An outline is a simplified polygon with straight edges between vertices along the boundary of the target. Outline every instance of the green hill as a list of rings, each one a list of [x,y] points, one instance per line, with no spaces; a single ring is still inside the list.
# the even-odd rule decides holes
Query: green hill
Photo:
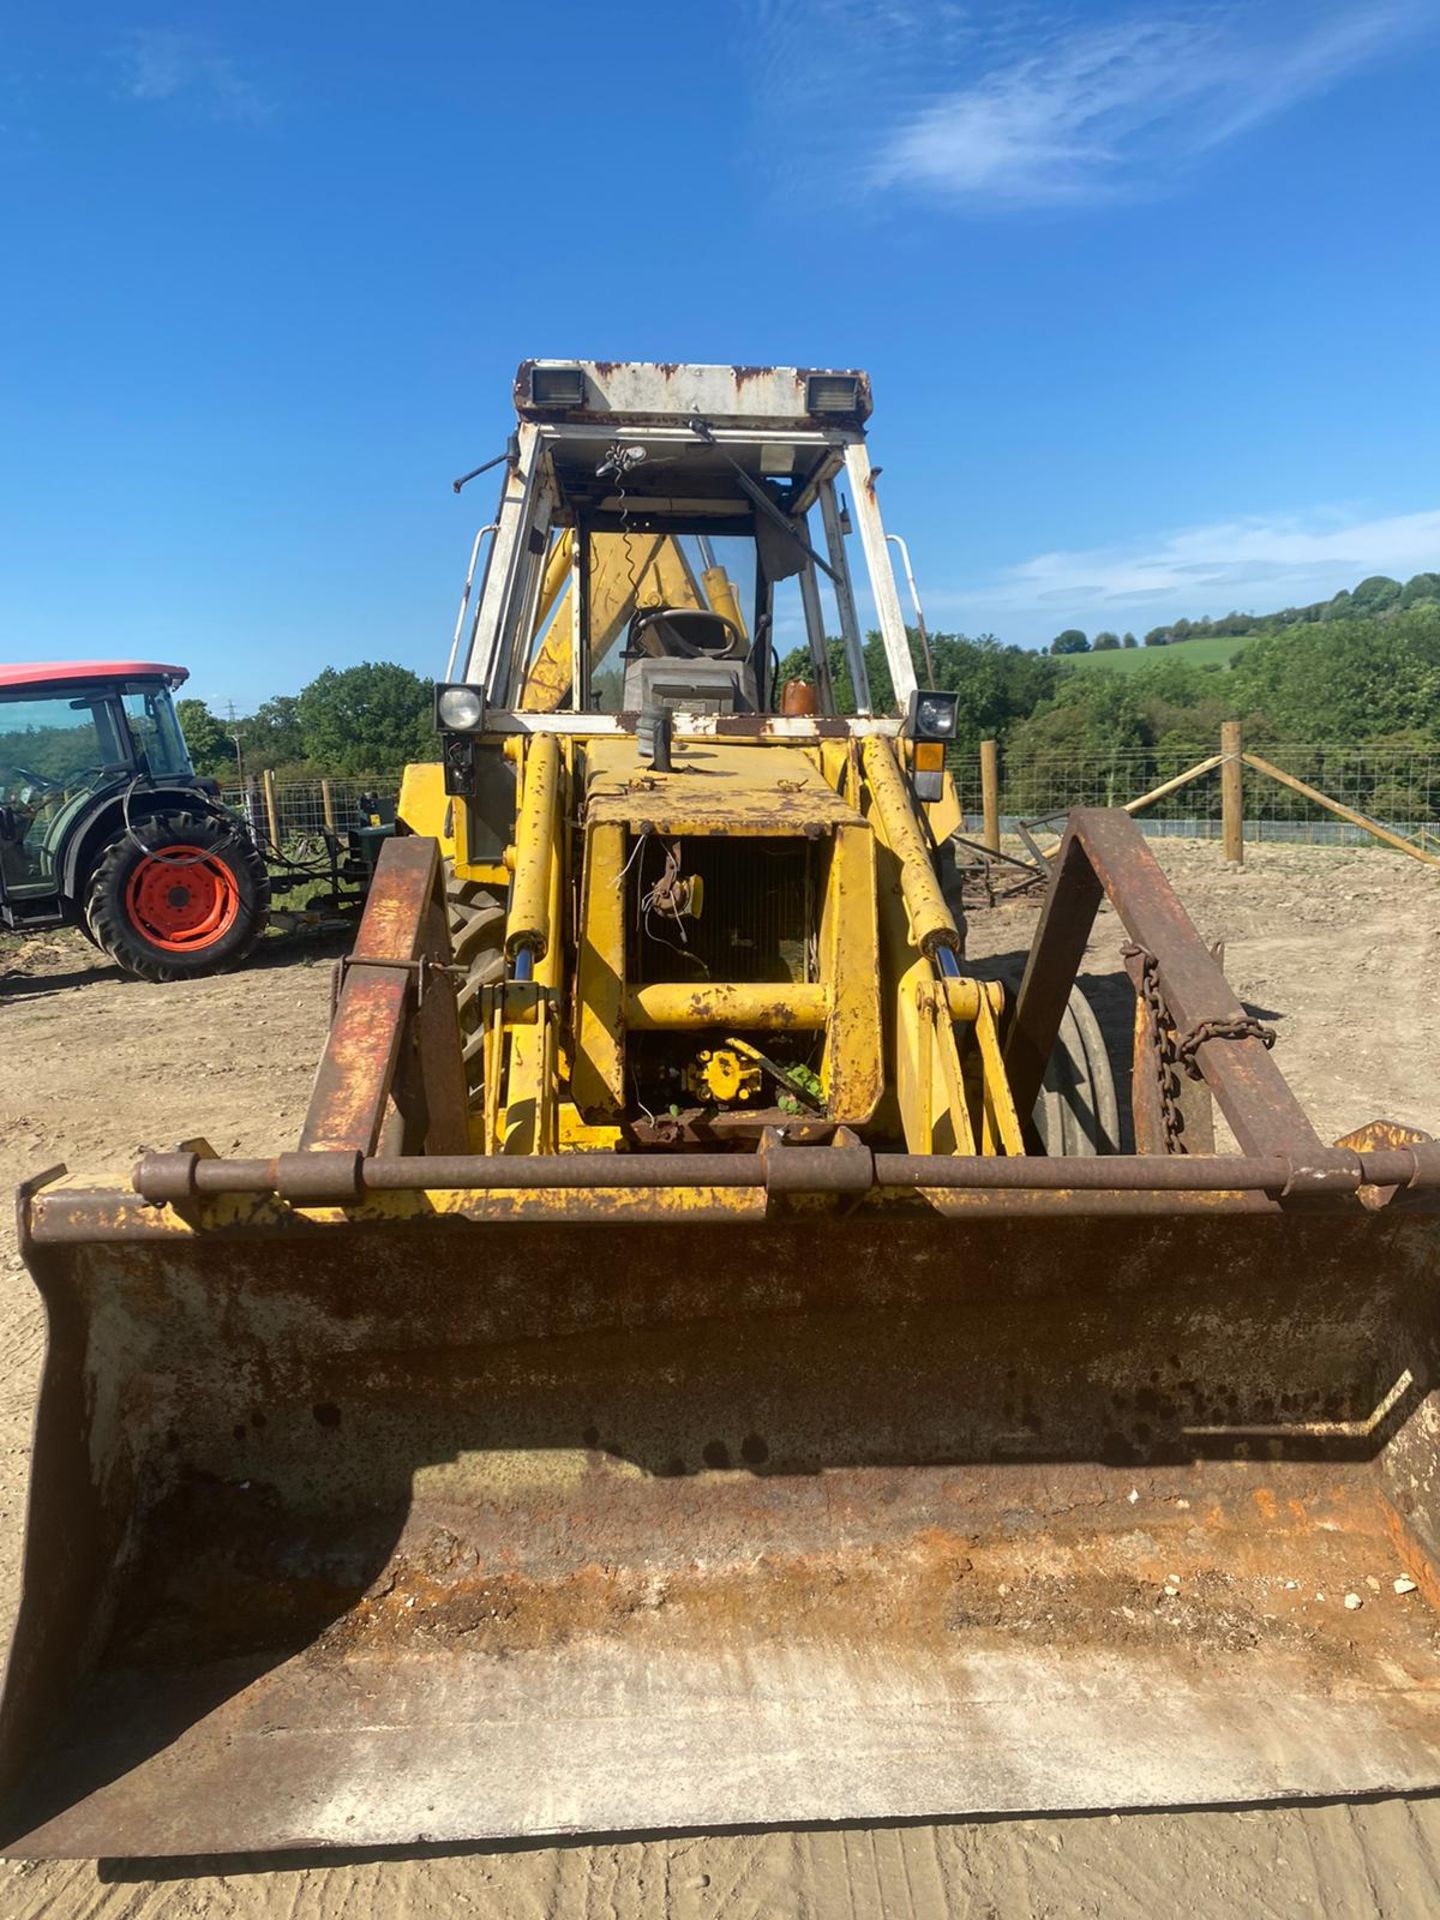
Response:
[[[1343,588],[1329,599],[1260,614],[1235,610],[1218,618],[1180,619],[1154,628],[1145,635],[1145,649],[1108,647],[1098,657],[1083,630],[1067,627],[1045,651],[1071,664],[1096,658],[1129,664],[1121,669],[1131,671],[1157,648],[1180,647],[1189,665],[1229,667],[1238,648],[1260,635],[1358,619],[1396,619],[1423,605],[1440,604],[1440,572],[1421,572],[1404,583],[1383,574],[1366,577],[1352,590]]]
[[[1131,672],[1141,669],[1148,663],[1181,661],[1196,668],[1213,664],[1228,669],[1234,656],[1254,635],[1225,635],[1173,642],[1163,647],[1109,649],[1076,654],[1056,656],[1059,664],[1068,669]]]

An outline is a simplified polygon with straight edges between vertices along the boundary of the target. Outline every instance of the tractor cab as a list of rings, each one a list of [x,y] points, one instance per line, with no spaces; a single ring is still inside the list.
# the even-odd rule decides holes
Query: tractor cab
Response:
[[[0,677],[0,900],[11,907],[6,921],[12,925],[20,903],[57,892],[58,859],[71,825],[100,794],[140,779],[193,781],[195,777],[174,708],[171,689],[188,677],[182,668],[143,663],[7,666]]]
[[[185,668],[161,663],[80,661],[0,667],[0,926],[13,930],[75,924],[128,970],[157,980],[227,964],[248,951],[263,928],[269,893],[262,864],[240,825],[213,799],[213,784],[196,777],[174,706],[173,692],[188,676]]]
[[[470,910],[494,935],[495,888],[508,888],[522,762],[535,739],[550,739],[592,822],[612,786],[646,793],[652,775],[691,781],[687,846],[729,831],[738,810],[757,823],[794,814],[795,797],[815,775],[838,784],[848,759],[874,741],[892,756],[940,856],[946,898],[959,903],[952,836],[963,821],[944,759],[956,731],[957,695],[918,688],[865,437],[872,396],[866,373],[786,367],[534,360],[520,364],[514,390],[517,420],[493,521],[476,538],[446,672],[435,689],[443,771],[408,770],[400,811],[411,831],[440,832]],[[879,630],[890,688],[870,686],[860,607]],[[785,857],[819,858],[792,845]]]

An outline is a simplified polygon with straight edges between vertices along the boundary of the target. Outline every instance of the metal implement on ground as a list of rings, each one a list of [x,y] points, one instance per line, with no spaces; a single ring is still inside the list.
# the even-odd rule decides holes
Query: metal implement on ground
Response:
[[[76,1175],[38,1178],[21,1197],[23,1248],[49,1316],[20,1614],[0,1711],[5,1847],[29,1855],[168,1855],[1425,1790],[1440,1784],[1439,1336],[1440,1147],[1419,1130],[1377,1123],[1333,1145],[1320,1139],[1129,818],[1100,810],[1071,816],[1023,972],[968,964],[944,850],[962,822],[945,767],[956,701],[916,686],[866,448],[867,379],[829,370],[527,362],[518,378],[518,420],[473,621],[437,694],[441,762],[406,774],[399,836],[384,845],[300,1136],[263,1158],[222,1158],[201,1140],[143,1158],[125,1190]],[[1138,991],[1117,1010],[1132,1097],[1117,1101],[1102,1028],[1074,985],[1103,900]],[[867,672],[848,557],[857,535],[894,699],[884,714]]]

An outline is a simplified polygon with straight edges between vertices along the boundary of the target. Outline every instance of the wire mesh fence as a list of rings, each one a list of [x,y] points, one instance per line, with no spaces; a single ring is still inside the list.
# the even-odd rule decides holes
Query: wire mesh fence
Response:
[[[1440,842],[1440,749],[1289,744],[1256,747],[1264,758],[1346,806],[1429,846]],[[1105,751],[999,754],[1001,819],[1036,821],[1082,806],[1122,806],[1183,773],[1217,749],[1194,745]],[[285,846],[321,837],[327,826],[341,833],[393,808],[399,786],[396,775],[275,780],[272,788],[279,842]],[[1363,829],[1345,824],[1314,802],[1248,766],[1243,770],[1246,836],[1336,844],[1365,841]],[[1218,836],[1221,829],[1221,791],[1218,773],[1212,771],[1152,804],[1138,818],[1149,833],[1194,837]],[[983,810],[979,752],[964,749],[949,756],[961,808],[978,824]],[[248,815],[259,836],[271,839],[265,793],[260,779],[222,793],[225,803]]]
[[[1428,845],[1440,836],[1440,749],[1283,744],[1254,746],[1260,756],[1349,808]],[[1087,753],[1058,752],[1000,756],[1000,805],[1002,818],[1031,821],[1050,818],[1080,806],[1123,806],[1215,754],[1218,744],[1175,748],[1126,749]],[[1243,773],[1246,836],[1336,844],[1365,841],[1364,830],[1341,822],[1318,804],[1247,765]],[[1218,836],[1221,830],[1221,787],[1218,771],[1204,775],[1148,806],[1138,819],[1146,831],[1164,835]],[[983,806],[978,752],[952,754],[951,769],[963,810],[978,821]]]
[[[399,787],[396,775],[276,780],[269,784],[269,798],[264,781],[250,777],[241,785],[222,790],[221,801],[247,818],[257,838],[292,852],[305,843],[322,841],[326,829],[343,834],[350,828],[368,824],[374,814],[386,815],[393,808]],[[270,800],[274,800],[274,831],[270,817]]]

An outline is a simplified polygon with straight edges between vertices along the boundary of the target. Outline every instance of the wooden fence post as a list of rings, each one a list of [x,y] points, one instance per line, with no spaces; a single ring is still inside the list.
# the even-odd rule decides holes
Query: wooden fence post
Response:
[[[278,851],[281,843],[277,799],[274,773],[272,769],[267,768],[262,771],[262,786],[269,839],[272,847]]]
[[[1242,728],[1238,720],[1221,723],[1221,754],[1222,842],[1224,859],[1236,865],[1244,865]]]
[[[324,825],[332,833],[335,829],[335,823],[332,788],[330,778],[323,778],[321,782],[321,795]]]
[[[1000,851],[1000,831],[998,757],[997,743],[993,738],[980,742],[980,762],[983,822],[983,843],[990,852]]]

